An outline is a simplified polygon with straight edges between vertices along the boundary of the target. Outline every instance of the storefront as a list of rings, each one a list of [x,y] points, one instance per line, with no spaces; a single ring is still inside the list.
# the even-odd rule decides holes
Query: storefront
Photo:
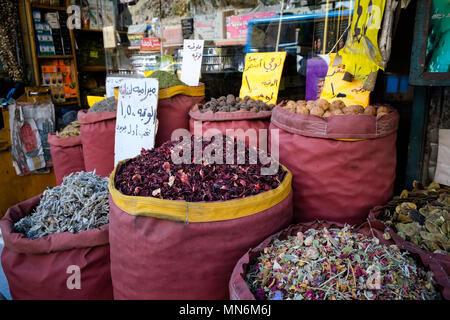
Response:
[[[0,0],[0,15],[5,18],[0,30],[2,118],[0,133],[1,235],[3,277],[0,273],[0,294],[8,299],[291,300],[407,300],[449,299],[450,282],[449,148],[448,86],[450,82],[450,57],[448,43],[450,8],[446,1],[350,0],[281,1],[27,0]]]

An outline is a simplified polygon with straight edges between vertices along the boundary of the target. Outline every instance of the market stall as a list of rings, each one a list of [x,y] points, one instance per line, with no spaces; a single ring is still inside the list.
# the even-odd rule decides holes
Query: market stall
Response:
[[[146,8],[142,3],[124,4],[111,1],[80,1],[80,32],[102,32],[106,74],[95,78],[105,86],[105,93],[87,97],[88,106],[65,116],[64,126],[56,125],[55,107],[59,102],[45,97],[50,92],[40,86],[37,101],[9,101],[12,149],[17,171],[28,174],[53,167],[57,183],[9,207],[0,221],[2,239],[1,266],[5,275],[0,280],[9,284],[8,293],[13,299],[150,300],[434,300],[450,299],[449,260],[449,187],[436,183],[426,186],[416,181],[413,190],[394,198],[397,170],[401,115],[396,105],[377,92],[378,74],[388,70],[395,16],[400,14],[399,1],[361,1],[348,7],[339,1],[325,2],[323,8],[281,3],[277,6],[263,5],[257,8],[221,9],[209,16],[202,7],[173,6],[173,11],[161,6],[144,19],[144,12],[155,10],[153,2]],[[53,68],[75,84],[73,102],[81,105],[75,54],[63,54],[70,62],[70,68],[58,63]],[[31,16],[38,27],[52,7],[31,1],[26,9],[38,8],[40,13]],[[80,53],[85,65],[98,63],[98,57]],[[227,80],[230,72],[238,82],[225,85],[211,75]],[[41,63],[43,74],[52,74],[48,63]],[[74,35],[71,30],[69,39],[73,49]],[[119,15],[109,15],[112,5]],[[89,50],[89,41],[80,47]],[[100,50],[92,44],[91,53]],[[127,21],[127,9],[133,21]],[[65,9],[61,2],[58,11]]]

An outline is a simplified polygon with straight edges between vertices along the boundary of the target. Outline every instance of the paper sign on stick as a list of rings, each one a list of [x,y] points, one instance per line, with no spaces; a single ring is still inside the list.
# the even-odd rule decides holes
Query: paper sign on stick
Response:
[[[267,52],[263,53],[250,53],[245,56],[245,67],[242,78],[242,84],[240,92],[240,98],[247,96],[253,99],[261,100],[268,104],[277,104],[277,99],[281,76],[286,56],[286,52]]]
[[[118,77],[108,77],[107,76],[105,85],[106,87],[106,96],[107,98],[115,96],[114,95],[114,88],[120,86],[122,80],[124,79],[128,79],[130,78]]]
[[[198,86],[202,61],[203,54],[204,40],[184,40],[183,51],[183,56],[181,72],[181,81],[185,83],[189,86]]]
[[[129,79],[123,79],[119,91],[119,95],[117,109],[115,139],[115,166],[120,161],[125,159],[134,157],[140,154],[142,148],[151,149],[154,147],[156,131],[156,119],[158,96],[158,80],[153,78],[137,79]]]

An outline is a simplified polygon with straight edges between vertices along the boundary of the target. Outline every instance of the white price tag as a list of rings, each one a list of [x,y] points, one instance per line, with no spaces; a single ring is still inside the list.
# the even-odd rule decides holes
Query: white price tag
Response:
[[[106,96],[107,98],[115,96],[114,95],[114,88],[120,86],[122,80],[124,79],[128,79],[130,78],[116,77],[107,77],[106,80]]]
[[[203,54],[204,40],[184,40],[183,51],[183,56],[181,72],[181,80],[185,83],[190,86],[198,86],[202,61]]]
[[[119,95],[117,109],[115,141],[115,167],[119,161],[139,155],[142,148],[151,149],[154,147],[156,132],[156,118],[158,98],[158,80],[153,78],[137,79],[128,78],[122,80],[119,90]]]

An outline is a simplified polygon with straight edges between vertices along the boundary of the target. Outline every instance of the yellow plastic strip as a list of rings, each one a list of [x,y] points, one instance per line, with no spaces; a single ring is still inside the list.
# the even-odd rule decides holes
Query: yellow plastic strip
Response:
[[[275,189],[246,198],[219,202],[188,202],[180,200],[167,200],[151,197],[130,196],[124,195],[114,187],[114,179],[117,166],[111,174],[109,178],[109,191],[116,206],[128,214],[138,216],[144,216],[172,220],[192,223],[230,220],[245,217],[268,209],[276,205],[285,199],[291,191],[292,175],[287,168],[281,165],[283,169],[287,171],[287,175],[280,185]]]
[[[96,103],[100,101],[105,99],[105,97],[97,96],[87,96],[87,100],[89,107],[91,107]]]
[[[204,85],[192,87],[188,86],[180,85],[179,86],[175,86],[168,88],[160,89],[159,92],[159,99],[163,99],[170,98],[176,95],[181,94],[194,97],[197,96],[204,96],[205,94],[205,87]]]

